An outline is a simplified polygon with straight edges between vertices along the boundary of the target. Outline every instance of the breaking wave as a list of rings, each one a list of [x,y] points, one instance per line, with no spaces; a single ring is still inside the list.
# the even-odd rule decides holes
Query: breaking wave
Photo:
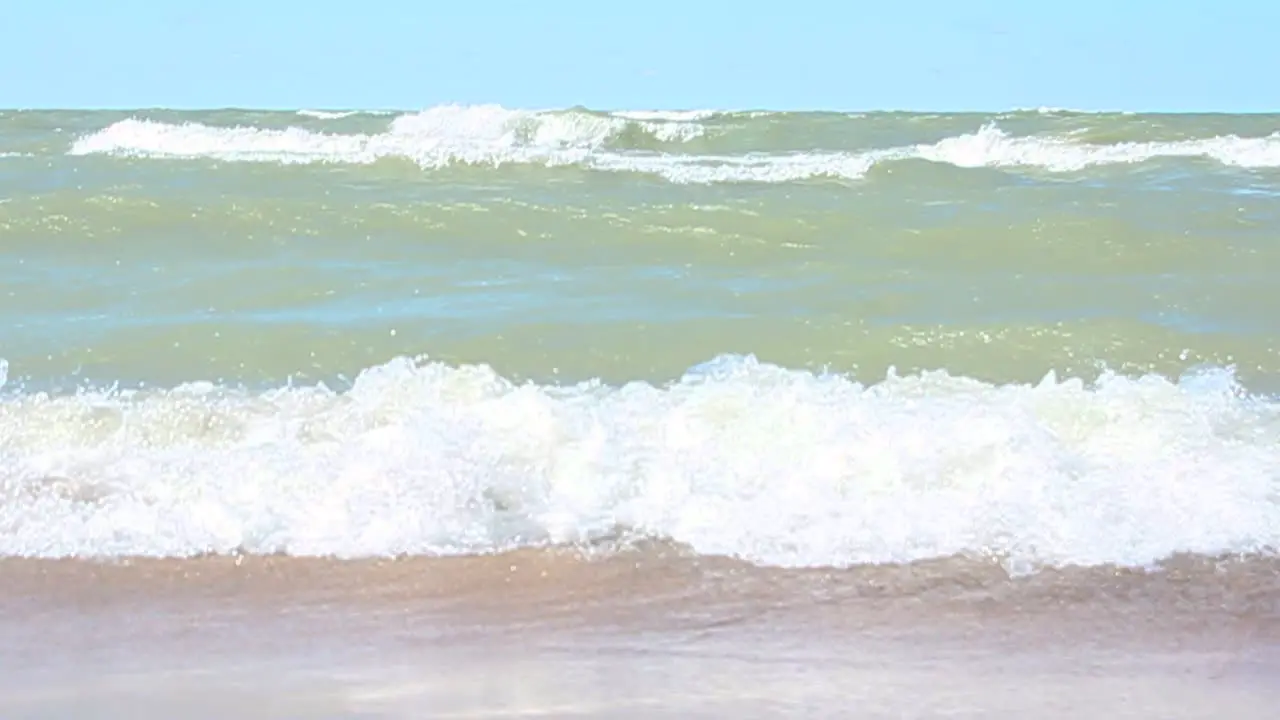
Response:
[[[429,170],[458,164],[496,166],[510,163],[581,167],[590,170],[650,174],[674,183],[785,182],[814,178],[861,179],[878,164],[919,159],[964,168],[1024,169],[1052,173],[1075,173],[1091,167],[1141,163],[1160,158],[1202,158],[1241,168],[1280,168],[1280,132],[1263,137],[1220,136],[1164,142],[1087,143],[1066,135],[1013,136],[993,123],[937,142],[858,151],[742,152],[699,154],[681,150],[693,140],[731,132],[755,115],[709,111],[521,111],[492,106],[449,105],[395,117],[385,132],[370,134],[325,133],[296,128],[217,127],[196,123],[176,124],[129,118],[76,140],[70,149],[72,155],[102,154],[146,158],[206,158],[232,162],[369,164],[391,157],[409,161]],[[337,118],[342,114],[302,111],[313,117]]]
[[[786,369],[740,356],[720,356],[667,385],[586,383],[564,386],[513,383],[483,366],[453,366],[404,358],[365,370],[347,391],[296,385],[260,392],[206,383],[146,391],[104,390],[55,397],[8,388],[0,400],[0,554],[23,556],[177,556],[235,552],[310,555],[472,554],[545,543],[571,543],[616,533],[673,540],[703,554],[728,555],[771,566],[850,566],[967,554],[998,557],[1017,573],[1047,566],[1117,564],[1139,567],[1181,552],[1208,554],[1263,551],[1280,546],[1280,403],[1243,393],[1228,370],[1212,369],[1182,378],[1105,376],[1092,385],[1049,375],[1036,385],[995,385],[936,371],[863,385],[842,376]]]

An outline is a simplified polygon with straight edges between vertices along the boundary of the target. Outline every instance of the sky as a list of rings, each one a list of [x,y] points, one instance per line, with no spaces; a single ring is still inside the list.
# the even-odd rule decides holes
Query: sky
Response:
[[[1273,0],[1081,0],[1051,3],[1034,0],[896,0],[872,2],[805,0],[763,3],[758,0],[488,0],[366,0],[338,3],[327,0],[47,0],[10,3],[4,12],[0,60],[0,108],[260,108],[417,109],[441,103],[494,103],[521,108],[584,106],[595,109],[982,110],[1045,107],[1091,110],[1259,112],[1280,110],[1274,73],[1280,66],[1280,3]]]

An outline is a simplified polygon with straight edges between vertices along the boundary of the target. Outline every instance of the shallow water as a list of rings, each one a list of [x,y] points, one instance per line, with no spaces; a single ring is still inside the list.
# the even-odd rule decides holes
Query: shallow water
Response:
[[[245,557],[93,564],[82,561],[9,560],[0,565],[7,586],[3,617],[25,620],[0,624],[11,662],[0,707],[7,717],[159,717],[177,711],[199,717],[766,717],[805,715],[853,717],[1078,717],[1083,711],[1113,717],[1269,717],[1276,700],[1273,677],[1279,666],[1275,559],[1208,562],[1183,557],[1156,574],[1108,569],[1050,572],[1012,581],[995,565],[958,560],[851,570],[770,570],[728,560],[697,559],[668,546],[591,554],[524,551],[495,557],[346,561]]]

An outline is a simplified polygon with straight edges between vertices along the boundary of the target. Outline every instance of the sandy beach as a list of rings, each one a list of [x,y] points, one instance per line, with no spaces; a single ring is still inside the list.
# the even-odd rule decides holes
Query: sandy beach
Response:
[[[4,587],[0,641],[6,649],[0,716],[8,718],[226,717],[247,718],[586,717],[1014,717],[1271,718],[1280,699],[1280,611],[1276,559],[1220,561],[1182,558],[1156,574],[1100,569],[1051,572],[1013,581],[994,565],[954,559],[904,566],[828,571],[767,570],[725,560],[686,557],[672,548],[652,547],[593,559],[568,551],[526,551],[482,558],[344,561],[254,557],[96,562],[91,561],[0,560]]]

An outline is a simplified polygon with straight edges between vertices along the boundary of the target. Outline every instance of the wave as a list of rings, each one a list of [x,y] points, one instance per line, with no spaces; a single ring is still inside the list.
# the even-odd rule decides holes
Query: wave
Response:
[[[1170,142],[1128,142],[1113,144],[1094,144],[1076,141],[1070,136],[1013,136],[990,122],[972,133],[957,135],[932,143],[855,152],[813,152],[782,154],[752,153],[720,156],[663,154],[598,154],[585,163],[594,169],[650,173],[678,183],[756,182],[767,183],[789,182],[814,178],[863,179],[872,168],[885,163],[922,160],[964,168],[1026,169],[1054,173],[1072,173],[1098,166],[1137,164],[1161,158],[1206,158],[1228,166],[1247,168],[1280,168],[1280,132],[1262,138],[1244,138],[1232,135]]]
[[[70,150],[70,155],[103,154],[144,157],[211,158],[220,160],[290,163],[369,163],[392,157],[408,159],[430,169],[455,163],[486,164],[545,162],[552,165],[578,162],[629,130],[639,130],[662,142],[683,142],[703,134],[702,126],[686,123],[640,122],[583,112],[539,112],[510,110],[496,106],[460,106],[452,105],[396,117],[386,132],[378,134],[336,134],[312,132],[299,128],[272,130],[249,127],[213,127],[196,123],[175,124],[133,119],[122,120],[99,132],[78,139]]]
[[[206,158],[234,162],[369,164],[392,157],[411,161],[428,170],[459,164],[496,166],[509,163],[583,167],[590,170],[652,174],[674,183],[785,182],[814,178],[861,179],[877,164],[921,159],[963,168],[1023,169],[1053,173],[1075,173],[1091,167],[1142,163],[1160,158],[1204,158],[1238,168],[1280,168],[1280,133],[1251,138],[1232,135],[1164,142],[1088,143],[1069,134],[1013,136],[991,122],[974,131],[929,143],[853,152],[812,151],[784,153],[753,152],[713,155],[678,152],[679,147],[712,132],[732,132],[732,127],[707,125],[713,111],[618,111],[607,115],[583,111],[521,111],[492,106],[450,106],[397,116],[385,132],[374,134],[321,133],[298,128],[215,127],[196,123],[174,124],[129,118],[77,139],[68,152],[73,155],[101,154],[149,158]]]
[[[1106,110],[1092,109],[1082,109],[1054,106],[1036,106],[1032,107],[1017,107],[1002,114],[1032,113],[1042,115],[1120,115],[1131,116],[1138,113],[1131,111],[1115,109]]]
[[[325,120],[333,120],[346,118],[361,114],[367,114],[360,111],[329,111],[304,109],[298,110],[296,114],[302,117]]]
[[[735,113],[724,111],[700,109],[702,110],[618,110],[610,112],[612,116],[630,120],[666,122],[697,122],[713,118],[722,115],[730,115]]]
[[[0,402],[0,554],[14,556],[181,556],[230,552],[336,556],[471,554],[621,535],[669,539],[702,554],[735,556],[762,565],[791,567],[897,563],[962,554],[1001,558],[1014,573],[1065,565],[1147,565],[1177,553],[1215,554],[1274,550],[1280,542],[1280,403],[1243,393],[1228,369],[1208,369],[1179,379],[1107,375],[1090,385],[1049,375],[1036,385],[993,385],[939,371],[862,385],[842,376],[787,369],[739,356],[720,356],[667,385],[585,383],[567,387],[512,383],[483,366],[452,366],[404,357],[366,370],[342,393],[317,384],[258,392],[206,383],[154,390],[102,390],[55,397],[7,388]]]
[[[1280,132],[1261,138],[1244,138],[1232,135],[1168,142],[1124,142],[1113,144],[1096,144],[1077,142],[1068,137],[1012,137],[992,123],[971,134],[945,139],[935,144],[916,146],[913,150],[913,157],[965,167],[1030,167],[1055,172],[1074,172],[1093,166],[1140,163],[1159,158],[1200,157],[1215,160],[1225,165],[1249,168],[1280,167]]]

